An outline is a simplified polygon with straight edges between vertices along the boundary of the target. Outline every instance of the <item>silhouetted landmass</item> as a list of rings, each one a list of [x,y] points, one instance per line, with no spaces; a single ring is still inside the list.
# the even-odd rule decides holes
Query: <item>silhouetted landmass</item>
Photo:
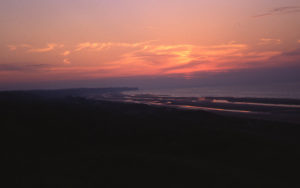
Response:
[[[281,123],[277,122],[223,116],[201,111],[192,111],[163,107],[156,107],[143,104],[134,104],[115,102],[90,100],[72,95],[62,95],[50,92],[50,96],[62,96],[60,97],[48,97],[28,91],[24,92],[0,92],[0,104],[1,124],[4,129],[4,138],[6,163],[10,165],[5,171],[12,187],[182,187],[300,187],[299,174],[300,128],[298,124]]]
[[[50,90],[39,90],[19,91],[4,91],[0,92],[3,98],[3,96],[4,96],[8,97],[16,95],[21,95],[23,96],[28,95],[36,97],[51,98],[56,98],[71,97],[69,96],[76,97],[80,97],[87,96],[93,94],[93,95],[97,94],[100,95],[106,93],[118,93],[126,91],[131,91],[138,90],[138,88],[120,87],[122,88],[76,88],[70,89]]]

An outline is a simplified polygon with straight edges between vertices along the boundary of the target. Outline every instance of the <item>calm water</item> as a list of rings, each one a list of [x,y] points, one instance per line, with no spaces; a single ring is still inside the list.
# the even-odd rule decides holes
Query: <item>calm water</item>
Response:
[[[176,97],[206,97],[210,96],[215,97],[244,97],[267,98],[285,98],[300,99],[300,83],[298,84],[281,84],[262,86],[216,86],[202,87],[184,88],[162,89],[140,89],[139,91],[135,91],[125,92],[128,94],[143,94],[164,95],[168,95]]]

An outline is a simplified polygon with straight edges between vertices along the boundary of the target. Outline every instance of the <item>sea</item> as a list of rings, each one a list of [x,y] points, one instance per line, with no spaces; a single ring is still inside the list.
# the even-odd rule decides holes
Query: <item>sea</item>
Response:
[[[148,94],[162,96],[186,97],[232,97],[243,98],[247,97],[254,98],[273,98],[296,99],[300,99],[300,83],[289,83],[287,84],[279,84],[257,85],[235,85],[225,86],[215,85],[196,87],[191,87],[169,88],[157,88],[145,89],[141,88],[136,91],[130,91],[124,93],[132,95],[141,94]]]

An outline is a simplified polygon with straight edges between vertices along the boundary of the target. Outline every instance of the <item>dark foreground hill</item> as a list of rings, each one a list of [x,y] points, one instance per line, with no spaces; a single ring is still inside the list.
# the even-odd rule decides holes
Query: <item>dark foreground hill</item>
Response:
[[[0,110],[1,124],[4,129],[4,153],[8,167],[5,170],[7,179],[12,187],[244,187],[300,187],[299,174],[300,126],[293,124],[285,124],[267,121],[254,120],[225,117],[201,111],[189,111],[143,105],[89,100],[76,97],[48,98],[39,97],[25,92],[13,92],[8,95],[0,92]]]

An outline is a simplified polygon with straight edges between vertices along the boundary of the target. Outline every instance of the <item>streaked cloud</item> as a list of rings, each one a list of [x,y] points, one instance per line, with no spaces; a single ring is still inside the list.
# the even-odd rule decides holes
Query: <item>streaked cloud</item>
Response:
[[[230,70],[238,68],[254,67],[268,65],[263,63],[269,59],[280,54],[280,51],[252,51],[248,45],[234,42],[230,42],[226,44],[203,46],[188,44],[165,45],[155,44],[141,46],[141,47],[123,55],[119,60],[111,62],[109,64],[118,65],[120,70],[130,70],[135,74],[143,74],[147,75],[156,74],[160,75],[163,74],[187,74],[199,71],[219,71]]]
[[[41,70],[47,68],[51,66],[48,64],[42,64],[26,63],[21,63],[15,62],[13,63],[4,63],[0,64],[0,71],[19,71],[24,72],[31,71],[29,72]]]
[[[13,45],[8,45],[9,50],[13,51],[17,50],[17,46]]]
[[[38,48],[31,46],[33,45],[27,44],[10,45],[8,45],[9,50],[11,51],[15,51],[20,49],[22,50],[26,50],[26,52],[35,53],[42,53],[51,51],[56,49],[63,48],[64,46],[63,44],[51,43],[50,43],[44,48]]]
[[[81,51],[86,49],[90,49],[94,50],[99,51],[113,47],[128,47],[133,48],[143,46],[150,43],[154,41],[155,40],[150,40],[152,41],[148,41],[137,43],[122,43],[106,42],[102,43],[94,42],[89,42],[81,43],[76,46],[74,51],[76,52]]]
[[[145,76],[149,75],[153,76],[166,75],[185,75],[188,79],[194,72],[217,72],[228,71],[238,69],[263,67],[274,66],[279,61],[269,61],[277,56],[283,59],[291,59],[290,62],[295,58],[287,55],[281,57],[282,51],[257,49],[250,45],[233,41],[231,42],[212,45],[198,45],[186,43],[178,44],[167,44],[157,41],[145,41],[147,42],[129,43],[123,43],[109,42],[103,43],[93,42],[81,43],[72,46],[68,46],[68,49],[57,44],[53,45],[49,45],[45,48],[36,49],[35,52],[45,52],[57,49],[57,60],[52,67],[41,69],[54,77],[59,74],[58,78],[65,79],[64,74],[70,77],[75,74],[80,78],[93,78],[110,77],[133,76]],[[277,44],[281,41],[277,39],[264,38],[259,40],[265,44]],[[10,69],[18,69],[22,71],[21,67],[10,67],[6,65],[1,68]],[[114,56],[112,59],[110,56]]]
[[[198,66],[202,64],[206,64],[208,62],[193,61],[191,62],[189,62],[182,65],[174,66],[163,69],[163,71],[167,71],[178,70],[178,69],[180,70],[188,68],[193,68]]]
[[[286,14],[299,13],[300,11],[300,6],[283,6],[285,7],[280,7],[276,8],[264,13],[253,16],[254,18],[258,18],[267,16],[276,15],[282,15]]]
[[[99,44],[100,43],[95,43],[85,42],[87,43],[82,43],[78,44],[75,50],[76,51],[80,51],[86,49],[93,49],[98,48]]]
[[[283,55],[288,56],[300,56],[300,48],[287,52],[283,53]]]
[[[250,47],[246,44],[239,43],[234,41],[226,43],[213,45],[176,44],[167,45],[156,41],[143,41],[145,42],[129,43],[107,42],[103,43],[93,42],[80,43],[74,46],[70,49],[62,48],[64,46],[54,43],[48,44],[46,48],[32,48],[31,45],[26,45],[27,51],[39,53],[48,52],[55,49],[59,49],[58,53],[62,56],[61,62],[66,65],[71,65],[71,58],[74,59],[75,65],[94,67],[98,65],[103,68],[109,65],[114,67],[110,69],[111,74],[128,75],[147,75],[162,74],[183,73],[198,71],[214,71],[222,69],[233,69],[236,67],[240,67],[241,62],[251,61],[255,62],[265,60],[281,52],[251,52]],[[106,49],[108,54],[109,54],[113,51],[116,57],[114,60],[97,60],[101,56],[106,56],[101,51]],[[91,51],[88,53],[89,59],[85,58],[86,53],[76,53],[83,50],[87,50]],[[263,42],[279,42],[274,39],[262,39]],[[115,48],[123,48],[127,50],[116,51]],[[78,58],[82,59],[81,63]],[[93,65],[90,64],[92,60]]]
[[[107,77],[144,76],[155,77],[164,76],[185,75],[187,79],[196,72],[212,72],[233,71],[239,69],[282,66],[282,67],[299,62],[300,30],[299,19],[300,5],[297,0],[265,0],[243,1],[234,0],[222,1],[171,0],[163,1],[141,1],[137,0],[125,1],[94,1],[90,4],[85,1],[77,1],[70,6],[70,1],[41,1],[27,0],[24,6],[16,1],[0,1],[4,10],[0,13],[2,17],[1,30],[0,62],[3,72],[0,76],[0,82],[17,79],[23,82],[27,78],[34,81],[58,79],[81,79]],[[38,66],[38,64],[47,64],[52,66]],[[31,66],[37,63],[37,67]],[[215,7],[217,1],[219,6]]]
[[[11,51],[15,51],[19,49],[28,49],[32,48],[32,46],[28,44],[20,44],[16,45],[8,45],[9,50]]]
[[[28,52],[37,53],[42,53],[51,51],[57,48],[61,48],[65,46],[61,44],[52,43],[47,44],[47,47],[43,48],[32,48],[28,50]]]
[[[261,38],[259,44],[260,45],[276,44],[278,45],[281,44],[281,40],[280,39],[266,38]]]

